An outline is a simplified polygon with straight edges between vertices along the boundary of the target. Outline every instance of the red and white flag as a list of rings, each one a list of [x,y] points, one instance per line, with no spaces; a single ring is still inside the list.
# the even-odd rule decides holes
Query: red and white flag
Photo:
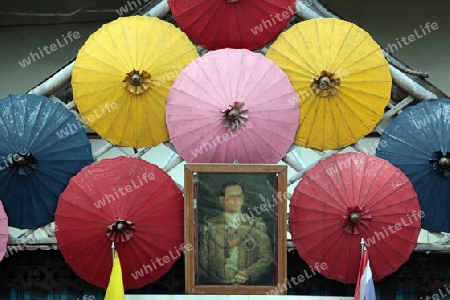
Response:
[[[354,300],[376,300],[374,284],[372,276],[367,248],[363,244],[362,249],[362,255],[361,257],[357,283],[355,291]]]

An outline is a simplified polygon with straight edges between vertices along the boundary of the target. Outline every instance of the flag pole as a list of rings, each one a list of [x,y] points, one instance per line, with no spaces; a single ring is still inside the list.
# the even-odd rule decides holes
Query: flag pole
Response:
[[[114,265],[115,251],[115,244],[113,241],[111,246],[112,252],[112,261]]]

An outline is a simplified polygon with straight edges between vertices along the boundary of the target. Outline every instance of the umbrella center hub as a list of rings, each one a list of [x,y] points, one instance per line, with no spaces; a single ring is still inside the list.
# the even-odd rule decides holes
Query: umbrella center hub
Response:
[[[20,154],[17,154],[12,157],[13,163],[18,165],[19,166],[24,166],[28,165],[29,160],[28,157]]]
[[[134,70],[132,71],[126,74],[126,75],[122,82],[124,89],[133,94],[141,94],[151,87],[151,75],[147,72],[143,70]]]
[[[328,71],[323,70],[317,78],[312,81],[311,86],[311,90],[317,95],[321,97],[325,97],[332,96],[336,94],[339,88],[340,84],[340,79],[336,77],[334,73],[326,72]]]
[[[371,223],[371,215],[369,211],[362,207],[347,207],[347,214],[343,215],[344,219],[343,228],[344,231],[350,234],[359,234],[363,232],[368,229]]]
[[[323,90],[328,89],[331,84],[331,82],[330,78],[326,76],[323,76],[319,78],[318,83],[320,89]]]
[[[134,236],[135,230],[135,225],[133,222],[117,218],[116,218],[112,224],[108,226],[107,225],[106,234],[113,242],[124,242],[129,240]]]
[[[438,164],[440,168],[445,169],[449,169],[450,167],[450,158],[446,157],[441,157],[439,160]]]
[[[222,121],[224,126],[233,130],[234,130],[245,125],[248,119],[248,110],[244,102],[240,102],[234,101],[233,105],[229,105],[229,108],[221,111],[222,115]]]
[[[429,161],[429,163],[432,169],[439,174],[445,177],[449,177],[450,175],[450,152],[447,152],[445,156],[442,151],[438,151],[433,153],[432,157]]]
[[[8,164],[14,174],[25,176],[30,174],[35,170],[37,163],[37,161],[30,152],[30,154],[25,154],[17,153],[17,154],[10,156],[9,159]]]
[[[238,110],[236,109],[230,109],[227,114],[227,118],[231,120],[234,120],[238,118],[239,114]]]
[[[137,74],[133,74],[130,78],[130,82],[133,86],[137,86],[141,84],[143,79],[140,75],[136,73]]]
[[[351,213],[349,217],[351,222],[354,224],[358,223],[359,222],[361,218],[361,214],[357,212],[352,212],[354,213]]]

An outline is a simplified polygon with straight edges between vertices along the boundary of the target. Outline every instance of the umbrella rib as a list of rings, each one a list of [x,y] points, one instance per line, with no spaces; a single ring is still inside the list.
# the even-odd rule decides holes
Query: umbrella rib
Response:
[[[16,149],[20,148],[16,145],[16,139],[12,138],[16,135],[9,134],[11,133],[10,127],[6,125],[5,121],[3,119],[3,114],[7,113],[7,110],[2,109],[0,113],[0,127],[4,129],[3,131],[2,129],[2,137],[4,137],[4,139],[2,139],[2,143],[0,143],[0,149],[3,149],[7,155],[13,153],[9,153],[11,148]],[[11,105],[12,105],[12,102],[7,103],[6,100],[0,104]],[[17,126],[17,123],[13,122],[10,124],[16,124]],[[12,113],[8,115],[12,116]],[[3,158],[1,159],[5,158],[7,157],[1,157]],[[8,143],[11,142],[11,144]]]
[[[257,59],[256,64],[255,62],[252,66],[252,72],[250,72],[251,76],[248,76],[247,80],[246,81],[243,85],[247,88],[243,90],[243,92],[240,96],[245,100],[249,101],[248,100],[249,95],[257,88],[257,84],[263,79],[265,74],[260,74],[264,72],[254,72],[255,68],[259,65],[258,62],[259,62],[265,57],[261,56],[258,56]],[[256,85],[250,86],[249,82],[252,79],[258,82]],[[269,72],[270,68],[268,69],[266,73]],[[257,79],[256,76],[261,76]],[[243,94],[245,90],[246,94]]]
[[[301,38],[301,40],[306,51],[301,53],[306,53],[310,54],[312,58],[310,62],[315,62],[317,63],[319,61],[317,57],[315,55],[314,56],[315,52],[312,48],[311,50],[310,44],[305,41],[305,39],[304,32],[302,32],[298,25],[296,28]],[[309,68],[310,68],[312,75],[313,73],[313,78],[318,75],[320,75],[316,73],[320,72],[320,71],[316,69],[316,67],[311,64],[307,58],[302,57],[307,63]],[[299,53],[300,47],[294,47],[292,44],[292,47],[299,56],[301,56],[300,51]],[[313,21],[315,25],[316,27],[317,25],[317,21]]]
[[[266,112],[273,111],[275,112],[280,111],[291,110],[294,105],[294,108],[296,108],[295,104],[293,105],[289,103],[285,105],[281,105],[273,107],[271,104],[274,102],[280,102],[285,101],[286,97],[287,98],[291,99],[298,96],[294,90],[293,91],[285,94],[280,95],[282,94],[276,96],[272,98],[267,98],[264,102],[260,102],[260,104],[259,105],[254,107],[252,111],[258,111],[256,112],[262,111]],[[263,104],[267,104],[266,103],[270,105],[270,109],[265,107],[266,108],[263,108],[259,107]],[[283,103],[278,103],[281,104]]]
[[[345,89],[343,88],[338,91],[341,93],[343,93],[347,95],[353,100],[359,104],[361,104],[363,107],[364,105],[363,102],[358,101],[358,99],[354,97],[350,96],[350,94],[345,90],[353,90],[353,91],[365,93],[367,96],[371,96],[373,97],[382,99],[383,101],[387,100],[386,97],[384,97],[378,94],[374,93],[368,92],[365,90],[357,89],[353,87],[349,86],[346,86]],[[380,81],[377,83],[389,83],[386,81]],[[370,107],[366,106],[365,107],[368,109],[370,109]],[[374,82],[373,80],[372,83]]]
[[[430,195],[435,194],[433,193],[439,189],[438,185],[439,181],[437,180],[433,180],[432,183],[432,188],[429,188],[426,195],[422,195],[424,196],[418,199],[421,200],[422,203],[427,202],[435,205],[430,205],[427,207],[427,211],[428,217],[437,216],[436,211],[437,209],[441,209],[434,201],[431,203],[430,199]],[[431,213],[429,213],[429,208],[431,208]],[[447,195],[447,200],[448,198],[448,193]],[[440,220],[438,221],[442,221],[444,220]]]
[[[262,152],[261,153],[259,147],[256,147],[256,144],[255,144],[247,131],[244,131],[242,134],[247,137],[247,141],[252,144],[252,147],[250,149],[254,150],[258,155],[258,157],[260,157],[265,160],[265,157]],[[249,147],[245,147],[246,156],[249,157],[251,157],[249,152],[247,151]],[[264,142],[266,142],[263,140],[259,137],[255,135],[254,137],[259,139]],[[234,156],[237,157],[238,157],[238,153],[235,152]],[[235,159],[233,159],[229,161],[231,162]],[[252,153],[253,155],[253,152]]]
[[[81,137],[70,145],[66,144],[59,147],[55,151],[55,148],[49,149],[51,150],[41,154],[41,150],[35,153],[40,155],[40,160],[43,161],[47,160],[52,161],[62,161],[81,160],[85,160],[86,157],[84,152],[80,151],[74,151],[78,149],[83,150],[90,149],[87,147],[91,147],[90,143],[88,139],[84,139],[86,135],[84,131],[80,131],[76,133]],[[73,151],[70,156],[66,156],[60,159],[58,159],[52,155],[60,153],[64,151],[69,151]],[[75,144],[75,142],[79,142],[82,144]],[[54,145],[58,144],[58,142],[53,144]],[[51,159],[47,159],[48,156]]]
[[[71,150],[79,148],[86,148],[87,144],[81,145],[77,147],[69,147],[67,140],[73,136],[78,135],[80,141],[82,140],[88,142],[88,140],[85,135],[85,131],[80,127],[78,125],[78,131],[70,135],[65,135],[65,133],[61,139],[56,133],[66,132],[63,130],[72,124],[79,123],[74,117],[73,120],[66,119],[64,123],[59,124],[54,130],[52,134],[48,134],[47,136],[41,136],[43,139],[40,140],[37,145],[33,145],[33,148],[40,149],[34,153],[53,153],[54,147],[61,143],[62,143],[68,146],[65,149],[62,147],[55,151]],[[49,148],[52,147],[48,152],[44,151]],[[40,145],[45,142],[47,142],[46,145]],[[54,138],[50,141],[49,138]]]
[[[26,108],[27,103],[23,101],[14,101],[11,95],[8,107],[5,108],[10,112],[9,116],[11,117],[11,123],[7,125],[5,124],[3,128],[8,128],[11,134],[9,136],[11,141],[13,141],[14,147],[13,151],[20,151],[21,146],[21,142],[19,139],[19,135],[20,131],[19,124],[24,126],[24,122],[19,122],[16,118],[17,115],[13,111],[18,111]],[[38,115],[40,114],[40,107],[42,105],[42,101],[37,105],[39,105],[39,109],[37,109]],[[7,153],[10,154],[17,154],[15,153]],[[6,139],[7,142],[10,139]],[[21,130],[24,131],[24,128]]]
[[[311,126],[308,127],[310,128],[306,128],[307,132],[307,137],[306,146],[307,148],[310,143],[311,138],[311,134],[313,130],[316,117],[318,109],[318,107],[320,103],[320,99],[317,95],[313,95],[314,98],[310,100],[311,104],[306,112],[306,116],[305,114],[304,117],[301,117],[301,123],[302,125],[307,118],[310,113],[312,114],[312,118],[311,116],[310,118],[312,122]],[[311,108],[314,104],[314,113]],[[300,106],[304,107],[305,102]],[[301,111],[305,111],[305,109],[301,109],[300,112]],[[300,126],[300,130],[302,128],[301,124]],[[301,112],[300,113],[301,116]]]
[[[431,127],[431,131],[434,137],[435,138],[430,140],[436,143],[436,147],[438,148],[442,147],[443,144],[439,143],[441,142],[439,136],[437,135],[437,131],[434,125],[437,125],[438,123],[439,122],[430,122],[429,126]],[[423,105],[423,108],[427,115],[427,116],[434,115],[429,111],[428,106],[431,106],[427,104],[429,103],[425,103],[425,105]],[[444,133],[447,130],[443,130]],[[435,109],[433,108],[432,108],[433,110]],[[434,119],[432,120],[434,121]],[[444,154],[445,156],[445,153]]]
[[[383,173],[384,176],[385,173],[391,175],[384,182],[382,186],[378,185],[374,188],[376,188],[376,192],[372,195],[372,197],[367,199],[366,203],[370,203],[372,207],[379,203],[386,198],[387,197],[385,197],[381,199],[377,199],[378,201],[372,199],[376,199],[378,195],[383,189],[387,182],[396,175],[396,173],[387,171],[388,172],[384,172],[389,165],[388,164],[384,164],[378,169],[376,175],[373,177],[376,178],[385,177],[383,176],[379,176]],[[368,189],[367,195],[369,193],[374,185],[375,180],[372,180],[372,181]],[[401,184],[404,185],[405,183]],[[397,190],[392,191],[393,192]]]
[[[169,49],[164,50],[166,51],[161,51],[159,57],[153,57],[152,55],[153,61],[153,62],[157,62],[162,61],[162,58],[165,57],[170,60],[173,59],[171,56],[165,54],[167,54],[170,52]],[[184,39],[186,37],[182,34],[177,34],[178,39],[175,41],[174,41],[172,45],[175,45]],[[171,46],[170,50],[173,49]],[[169,30],[170,29],[166,30],[169,31]],[[168,34],[167,32],[166,34]]]
[[[218,62],[216,58],[210,57],[210,61],[212,65],[213,67],[214,65],[214,73],[210,74],[208,74],[204,68],[206,66],[202,65],[201,68],[202,70],[205,74],[212,75],[216,78],[220,78],[219,73],[220,75],[220,68],[218,68],[217,64]],[[225,102],[230,102],[231,99],[227,99],[227,89],[225,86],[223,81],[221,80],[217,80],[216,83],[218,83],[219,87],[221,88],[222,92],[216,91],[220,93],[217,94],[224,97],[221,99]],[[228,66],[228,71],[230,71],[230,69]],[[227,51],[227,55],[229,56],[229,54]],[[213,83],[212,79],[211,81],[210,79],[211,83]]]
[[[268,99],[264,101],[260,95],[264,96],[265,95],[267,91],[276,89],[276,85],[286,80],[286,78],[285,77],[281,77],[276,81],[271,81],[270,86],[269,84],[265,84],[262,88],[258,88],[257,84],[250,90],[248,90],[248,94],[250,94],[254,91],[256,90],[258,91],[258,95],[256,95],[256,99],[258,100],[258,105],[261,105],[275,100],[280,98],[284,96],[276,96],[278,97],[272,99]],[[268,74],[271,72],[275,73],[279,67],[275,64],[272,64],[270,68],[267,70],[266,74]],[[255,109],[259,108],[255,105]],[[254,64],[257,65],[259,64]]]
[[[334,129],[336,133],[334,136],[336,139],[338,145],[342,145],[343,143],[341,140],[341,134],[340,130],[341,130],[340,126],[338,126],[338,115],[337,117],[334,113],[330,114],[332,121],[333,119]],[[332,110],[337,110],[339,109],[335,101],[331,101],[331,105],[332,105],[334,109]]]
[[[429,157],[430,153],[426,152],[423,148],[424,147],[418,147],[412,144],[405,141],[401,140],[395,136],[395,131],[393,132],[394,134],[390,133],[391,130],[388,128],[394,128],[394,126],[397,126],[403,130],[401,132],[409,136],[410,139],[415,141],[417,146],[418,145],[422,146],[424,145],[429,146],[429,143],[425,143],[417,138],[417,132],[421,132],[425,142],[427,140],[427,136],[425,134],[422,130],[418,130],[413,132],[414,133],[410,132],[409,128],[405,128],[403,123],[398,121],[387,128],[387,132],[385,134],[389,137],[402,144],[406,145],[420,153],[422,153],[425,157]],[[410,117],[414,119],[414,116],[410,114]],[[403,147],[401,147],[406,150],[408,149]],[[404,113],[408,114],[408,111]],[[393,121],[393,123],[396,119],[396,117]],[[403,151],[402,156],[404,152]]]
[[[202,1],[204,2],[197,1],[197,5],[192,6],[188,8],[184,7],[183,6],[184,11],[180,12],[186,14],[190,12],[189,16],[193,16],[197,15],[191,10],[200,9],[202,14],[198,14],[196,19],[192,21],[189,25],[183,26],[184,28],[184,32],[190,31],[188,29],[197,24],[200,18],[204,18],[205,20],[208,16],[210,18],[204,23],[211,24],[210,21],[217,16],[217,13],[220,8],[220,4],[219,2],[211,1]],[[206,27],[199,31],[198,32],[199,28],[195,28],[194,32],[188,34],[191,35],[197,33],[198,33],[197,37],[199,36],[203,36],[204,33],[206,29]],[[196,7],[201,5],[201,4],[205,5],[206,4],[210,4],[209,7],[203,8]],[[209,14],[205,14],[202,12],[207,11],[211,13]],[[174,16],[176,20],[181,14],[180,15]],[[219,24],[220,26],[220,22],[216,22]],[[213,5],[216,4],[215,6]]]
[[[334,225],[329,225],[319,228],[318,230],[309,232],[307,233],[302,233],[301,238],[302,241],[307,240],[311,240],[310,236],[320,234],[318,233],[327,232],[331,230],[329,229],[333,229],[333,232],[330,232],[328,236],[323,236],[323,240],[325,240],[329,237],[335,237],[337,236],[336,231],[340,231],[341,230],[336,230],[336,226]],[[310,243],[302,243],[304,247],[302,247],[304,251],[303,254],[305,254],[313,250],[317,245],[313,245]],[[305,250],[306,246],[310,246],[309,250]],[[313,221],[310,222],[318,223],[317,222],[317,220]],[[298,241],[298,238],[293,238]]]
[[[370,38],[369,34],[365,33],[362,40],[355,46],[357,47],[353,47],[353,50],[348,52],[347,56],[343,59],[342,60],[340,64],[335,67],[336,70],[340,70],[338,69],[342,67],[340,66],[345,62],[349,64],[350,64],[351,61],[353,63],[354,61],[349,59],[355,52],[362,44],[369,36]],[[347,39],[348,39],[350,31],[352,31],[357,26],[354,24],[352,22],[350,27],[349,25],[349,29],[345,38],[343,42],[343,45]],[[354,43],[353,42],[351,43],[346,43],[346,45],[350,45]],[[344,70],[346,69],[344,68],[343,68]]]
[[[363,179],[361,182],[360,191],[363,191],[363,194],[360,194],[360,199],[366,199],[367,196],[370,188],[371,189],[372,188],[374,180],[372,180],[370,175],[369,174],[369,170],[367,167],[370,163],[371,172],[372,171],[376,168],[378,168],[378,172],[380,169],[381,163],[377,164],[376,162],[380,160],[375,160],[369,156],[367,154],[364,165],[365,167],[363,174]],[[365,183],[366,183],[369,182],[370,184],[368,188],[363,188]]]
[[[397,222],[393,225],[392,224],[394,223],[382,220],[377,220],[375,225],[373,225],[374,227],[378,226],[381,227],[385,227],[390,225],[394,227],[396,223],[402,225],[402,229],[405,228],[416,228],[420,229],[421,228],[419,224],[415,223],[409,223],[405,224],[403,217],[404,216],[401,216],[400,221],[404,222],[403,223]],[[396,235],[397,237],[406,241],[410,241],[409,238],[403,237],[400,235]],[[383,213],[383,216],[390,216],[388,215],[384,215]]]
[[[364,105],[363,102],[358,101],[358,99],[352,96],[344,90],[342,89],[338,92],[344,94],[347,96],[347,99],[350,99],[362,106],[368,111],[372,112],[374,115],[379,116],[380,114],[380,112],[375,111],[370,107]],[[366,95],[369,95],[374,97],[379,98],[383,100],[387,100],[381,96],[371,93],[366,93]],[[344,101],[341,102],[348,107],[350,109],[351,107]],[[356,114],[352,109],[352,111],[355,115],[359,117],[358,114]],[[362,121],[364,120],[360,118],[361,122]],[[361,123],[365,124],[364,122]]]
[[[133,101],[135,97],[131,94],[130,93],[126,99],[120,98],[118,98],[122,100],[123,100],[121,105],[119,105],[119,109],[121,110],[121,114],[119,114],[113,115],[114,119],[109,122],[109,126],[104,130],[103,130],[105,138],[106,139],[108,140],[110,138],[108,133],[113,126],[115,125],[115,121],[120,117],[118,116],[129,116],[130,112],[131,105],[131,101]],[[123,137],[125,133],[125,129],[124,129],[119,137],[118,135],[117,138],[114,144],[121,144]],[[127,106],[127,110],[125,113],[125,106]],[[150,126],[149,131],[152,131],[152,128]],[[117,101],[118,99],[116,99],[115,103],[119,102]],[[93,125],[97,122],[93,123],[91,124]]]
[[[384,206],[377,208],[376,209],[373,205],[371,208],[371,213],[381,211],[383,212],[383,216],[398,215],[398,213],[391,213],[393,214],[386,213],[386,209],[392,207],[396,207],[400,205],[401,204],[407,204],[407,203],[415,200],[416,198],[417,200],[417,196],[413,195],[412,195],[408,198],[406,198],[402,200],[396,200],[396,202],[389,205]],[[400,194],[399,196],[401,196]]]
[[[385,200],[394,193],[396,192],[395,188],[394,190],[391,190],[391,192],[383,197],[381,198],[376,199],[378,200],[372,200],[375,202],[371,204],[374,205],[375,205]],[[385,187],[387,183],[388,183],[391,178],[395,176],[395,174],[394,174],[389,177],[389,180],[384,183],[383,186],[379,187],[379,191],[374,194],[370,200],[374,199],[383,189],[384,185]],[[406,184],[405,182],[400,185],[401,186],[403,186]],[[397,189],[399,186],[399,185],[397,185]]]
[[[9,170],[5,170],[5,171],[0,172],[0,182],[2,183],[0,186],[0,195],[4,195],[2,197],[6,197],[2,199],[1,200],[5,203],[10,202],[5,200],[9,200],[11,193],[6,193],[4,194],[4,191],[9,189],[13,187],[12,183],[13,181],[13,176],[11,176],[11,172]]]
[[[340,193],[337,193],[337,194],[341,199],[341,203],[338,204],[341,204],[341,207],[344,211],[346,208],[346,207],[343,203],[345,203],[343,196],[345,196]],[[323,161],[318,163],[322,169],[322,170],[326,171],[326,169],[324,165],[324,163]],[[336,184],[335,180],[331,180],[331,181],[334,186],[336,191],[340,191],[339,190]],[[331,199],[335,199],[336,198],[332,197],[333,196],[327,193],[330,197]],[[341,178],[340,176],[341,182],[342,180],[342,176]],[[324,189],[322,190],[326,192],[326,190]],[[341,174],[339,175],[341,176]],[[330,161],[331,163],[331,160]],[[323,172],[322,173],[323,175]],[[348,196],[347,197],[348,199]]]
[[[88,66],[83,64],[86,56],[94,60],[99,62],[103,65],[107,66],[116,71],[121,73],[124,71],[117,66],[118,61],[116,60],[112,63],[111,63],[103,57],[100,58],[96,56],[82,48],[79,55],[78,60],[78,64],[74,64],[74,71],[79,70],[79,72],[85,71],[89,71],[89,74],[85,73],[80,73],[82,74],[77,73],[78,77],[77,76],[77,80],[79,76],[86,77],[87,80],[91,79],[91,81],[86,81],[92,84],[92,73],[96,73],[108,75],[111,75],[111,73],[102,69],[92,69]],[[95,43],[104,49],[104,51],[109,54],[105,48],[103,47],[103,43]],[[79,83],[81,81],[76,80],[75,83]]]
[[[300,191],[298,191],[299,195],[303,194],[311,198],[316,200],[323,205],[335,209],[341,209],[345,210],[346,208],[344,204],[336,202],[342,207],[336,207],[331,204],[332,202],[333,201],[328,202],[324,200],[318,198],[314,196],[314,197],[310,195]],[[326,189],[324,189],[313,180],[308,181],[311,182],[317,187],[325,193],[329,198],[330,199],[334,199],[334,197],[328,193]]]
[[[45,103],[44,101],[40,101],[37,108],[34,109],[37,111],[37,114],[30,129],[30,132],[33,132],[32,139],[27,141],[29,149],[32,151],[40,146],[39,145],[49,137],[49,135],[46,136],[42,133],[44,129],[46,129],[48,125],[54,123],[50,123],[50,119],[54,116],[56,109],[50,102]],[[50,108],[52,109],[50,114],[48,115]],[[27,105],[25,104],[24,108],[26,109]],[[21,124],[18,122],[14,124]],[[36,126],[40,126],[39,128]]]
[[[215,121],[213,122],[206,122],[202,125],[197,126],[192,128],[191,130],[187,130],[179,133],[180,134],[172,133],[171,136],[174,137],[179,137],[180,135],[185,136],[190,136],[190,140],[194,137],[189,134],[199,132],[203,129],[209,129],[213,124],[216,127],[206,132],[201,135],[200,134],[198,140],[193,140],[192,144],[194,144],[194,142],[200,141],[204,141],[205,136],[209,134],[207,133],[215,132],[217,127],[219,127],[222,125],[216,123],[219,123]],[[173,124],[177,123],[181,123],[181,124],[185,123],[186,120],[179,120],[175,121],[172,121]]]
[[[24,135],[20,138],[24,140],[24,144],[28,146],[32,146],[32,142],[31,144],[29,139],[33,137],[32,133],[34,132],[33,128],[37,125],[37,123],[32,121],[37,121],[30,118],[31,115],[29,111],[33,111],[29,105],[25,105],[24,107],[24,111],[23,116],[25,122],[19,122],[24,126],[23,131],[19,129],[18,132],[22,132],[23,134]],[[43,102],[39,102],[39,107],[37,110],[39,115],[40,106],[41,106]],[[30,125],[31,122],[31,128],[24,129],[26,125]],[[13,124],[17,124],[19,127],[19,123],[14,122]]]
[[[59,195],[52,190],[53,189],[47,189],[55,196],[54,199],[47,199],[44,197],[42,197],[42,195],[41,191],[34,181],[35,180],[29,180],[30,185],[34,185],[34,192],[38,194],[39,194],[38,200],[39,199],[41,203],[41,205],[38,204],[37,207],[41,208],[47,212],[47,215],[52,216],[54,215],[54,211],[49,209],[49,208],[46,204],[54,204],[52,203],[47,203],[42,200],[53,200],[54,202],[55,210],[56,208],[57,201]],[[40,186],[48,186],[45,181],[41,180],[40,176],[35,176],[33,177],[36,181],[41,182]],[[37,198],[31,197],[31,199],[35,199]]]
[[[338,102],[343,104],[342,105],[346,107],[349,111],[351,111],[354,117],[353,121],[356,117],[360,122],[359,123],[364,125],[368,130],[373,129],[373,126],[374,128],[376,124],[375,123],[372,127],[365,123],[365,122],[345,101],[340,95],[337,95],[337,97],[342,101]],[[346,119],[343,118],[343,119],[347,125],[348,131],[352,136],[354,141],[356,142],[357,141],[357,137],[355,136],[348,123]],[[339,108],[340,112],[341,110],[341,115],[344,115],[344,111]]]
[[[236,9],[236,16],[239,21],[237,25],[239,28],[238,32],[240,36],[240,41],[242,41],[241,46],[243,48],[261,48],[265,45],[265,41],[271,39],[269,34],[264,30],[258,33],[266,36],[260,40],[262,41],[260,43],[258,39],[252,39],[255,44],[251,45],[247,43],[242,43],[249,38],[243,36],[243,29],[251,30],[250,20],[260,21],[260,17],[257,16],[257,10],[259,10],[264,14],[259,14],[259,16],[263,15],[268,12],[262,8],[262,4],[269,4],[266,2],[261,4],[261,1],[257,1],[259,3],[254,3],[255,1],[253,1],[252,9],[244,9],[244,5],[239,6],[241,9],[240,13],[237,11],[239,5],[235,5]],[[241,27],[239,22],[246,23],[245,25]]]
[[[382,78],[376,80],[372,79],[373,80],[368,79],[362,80],[352,79],[352,76],[350,76],[345,78],[345,82],[353,82],[362,83],[364,82],[369,83],[380,82],[384,82],[387,84],[391,84],[391,80],[390,78],[386,79],[382,79]],[[353,75],[363,73],[370,70],[382,69],[382,71],[386,71],[387,66],[385,62],[385,64],[380,63],[380,64],[372,66],[373,67],[363,69],[358,71],[354,71],[350,74]],[[345,69],[343,70],[347,70],[349,69]]]
[[[317,33],[313,36],[317,39],[316,44],[318,48],[319,57],[321,60],[321,64],[322,68],[325,68],[324,57],[329,53],[325,53],[323,50],[322,52],[321,41],[322,34],[319,33],[318,24],[318,22],[315,22],[315,24],[314,28],[316,32]],[[319,60],[316,61],[319,62]],[[309,50],[311,51],[310,48]]]
[[[343,260],[349,262],[349,263],[345,265],[346,267],[345,275],[346,273],[347,275],[346,277],[348,278],[348,270],[353,257],[351,257],[353,253],[351,252],[353,251],[345,251],[343,245],[342,247],[343,242],[344,242],[342,238],[338,240],[342,241],[341,242],[339,247],[337,247],[338,251],[338,255],[337,253],[336,257],[342,257],[345,255],[348,257]],[[333,264],[331,267],[330,273],[335,268],[336,264]],[[323,252],[326,253],[328,252]],[[342,237],[341,235],[340,237]],[[357,259],[356,261],[358,261]],[[336,273],[338,273],[337,271]]]
[[[410,130],[406,130],[405,133],[412,139],[416,141],[416,145],[420,145],[423,146],[424,144],[428,146],[428,147],[432,147],[430,141],[428,134],[421,129],[423,128],[416,130],[413,131],[415,132],[410,132]],[[413,143],[409,146],[417,151],[418,151],[423,153],[425,157],[429,157],[431,153],[425,152],[424,148],[423,147],[419,147],[413,146]],[[414,114],[409,111],[408,114],[412,119],[414,119],[415,123],[418,124]],[[417,138],[417,132],[420,132],[423,138],[423,142]],[[401,128],[405,129],[400,121],[395,124],[399,127],[403,127]],[[397,139],[396,140],[400,142],[401,140]],[[406,144],[406,141],[402,143]],[[391,137],[394,138],[394,136]],[[408,129],[410,128],[405,128]]]
[[[337,52],[336,51],[336,56],[334,57],[333,62],[335,62],[337,58],[338,57],[339,57],[345,43],[346,38],[347,39],[352,28],[353,27],[349,26],[347,28],[347,32],[345,33],[345,37],[339,45],[339,48]],[[333,28],[334,30],[335,19],[333,22]],[[338,68],[336,67],[333,69],[338,70]]]
[[[387,263],[391,268],[392,272],[395,272],[397,268],[389,261],[387,255],[384,255],[383,253],[386,253],[386,250],[382,251],[377,248],[377,245],[378,243],[375,244],[370,246],[375,246],[380,253],[381,253],[383,254],[378,256],[380,258],[382,257]],[[398,249],[394,248],[391,243],[386,243],[388,242],[382,244],[390,248],[390,251],[387,251],[387,252],[392,253],[396,253],[400,254],[406,261],[409,257],[409,255],[404,255],[404,253]],[[401,265],[400,263],[398,267],[402,266]],[[399,236],[397,235],[396,235],[397,237]]]
[[[333,207],[335,206],[328,205],[332,210],[333,211],[328,211],[322,210],[323,213],[326,213],[326,216],[322,217],[321,216],[321,220],[342,220],[343,215],[341,214],[343,213],[336,212],[340,209],[337,207]],[[293,204],[290,206],[301,209],[302,212],[318,212],[318,210],[304,206]],[[317,222],[317,220],[310,220],[304,219],[302,220],[296,220],[295,223],[304,223]],[[299,193],[299,195],[305,195],[309,198],[317,200],[317,198],[309,195],[305,193]],[[319,202],[322,204],[325,202]],[[323,205],[322,208],[324,208]]]
[[[289,42],[291,40],[295,40],[295,38],[290,39],[290,34],[286,33],[281,34],[278,39],[280,39],[280,43],[282,42],[281,39],[284,40],[285,45],[287,45],[305,62],[307,66],[303,65],[305,64],[301,64],[296,60],[292,60],[294,59],[290,57],[292,56],[288,56],[276,49],[277,44],[274,44],[269,48],[273,51],[277,52],[278,54],[291,62],[291,64],[297,66],[297,68],[296,69],[292,69],[286,68],[283,64],[282,69],[286,70],[285,71],[289,70],[293,72],[297,72],[299,73],[298,69],[302,70],[302,69],[306,71],[307,75],[306,76],[314,78],[316,75],[314,71],[315,71],[315,67],[311,65],[310,60],[303,57],[300,53],[296,47]],[[298,35],[302,36],[302,33],[300,30],[297,30]],[[302,41],[304,42],[303,37],[302,37]],[[289,40],[286,38],[289,36]]]
[[[219,110],[219,104],[211,101],[204,100],[207,96],[211,97],[208,99],[217,99],[216,97],[211,95],[206,90],[202,90],[206,93],[205,98],[200,98],[200,97],[189,93],[182,89],[180,89],[177,87],[173,86],[171,89],[178,92],[189,96],[206,105],[211,106],[215,104],[217,105],[217,109]],[[177,102],[177,106],[190,108],[193,106],[186,103],[183,105],[182,103],[178,104]],[[178,96],[175,94],[170,98],[174,98]],[[199,85],[196,86],[200,87]]]
[[[339,177],[342,183],[344,183],[344,181],[347,176],[344,176],[346,175],[341,172],[343,171],[342,169],[338,167],[337,170],[338,174],[339,172]],[[345,184],[341,185],[343,186],[346,193],[346,199],[351,199],[353,195],[350,195],[346,185]],[[332,162],[336,165],[337,160],[337,156],[334,156],[334,161]],[[343,205],[343,208],[346,209],[345,205]],[[324,168],[323,166],[322,164],[322,168]],[[343,203],[345,203],[344,201]]]
[[[441,100],[439,104],[439,109],[441,113],[441,130],[439,131],[442,135],[442,141],[441,145],[445,145],[450,143],[450,139],[447,135],[447,130],[445,129],[450,127],[450,121],[447,116],[450,111],[450,101],[443,102],[443,100]],[[447,147],[446,152],[450,151],[449,147]],[[444,114],[445,111],[448,114]]]
[[[346,67],[342,67],[343,70],[347,70],[350,69],[356,65],[360,63],[364,63],[370,59],[368,57],[374,54],[378,56],[377,51],[378,53],[381,49],[378,47],[379,48],[375,48],[372,52],[367,53],[365,56],[361,56],[358,60],[354,61]],[[390,72],[388,70],[388,62],[383,58],[379,57],[379,65],[376,65],[370,68],[365,69],[358,71],[352,71],[351,73],[352,75],[357,74],[370,70],[382,67],[386,72]],[[341,64],[347,61],[343,60]],[[359,47],[359,46],[355,48],[355,49]]]

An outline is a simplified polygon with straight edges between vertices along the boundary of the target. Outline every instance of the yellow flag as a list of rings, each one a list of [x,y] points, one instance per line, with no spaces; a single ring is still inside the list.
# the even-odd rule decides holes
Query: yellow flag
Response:
[[[107,289],[106,294],[104,299],[107,300],[125,300],[124,287],[123,285],[122,272],[120,261],[117,251],[115,253],[112,271],[110,276],[110,280]]]

